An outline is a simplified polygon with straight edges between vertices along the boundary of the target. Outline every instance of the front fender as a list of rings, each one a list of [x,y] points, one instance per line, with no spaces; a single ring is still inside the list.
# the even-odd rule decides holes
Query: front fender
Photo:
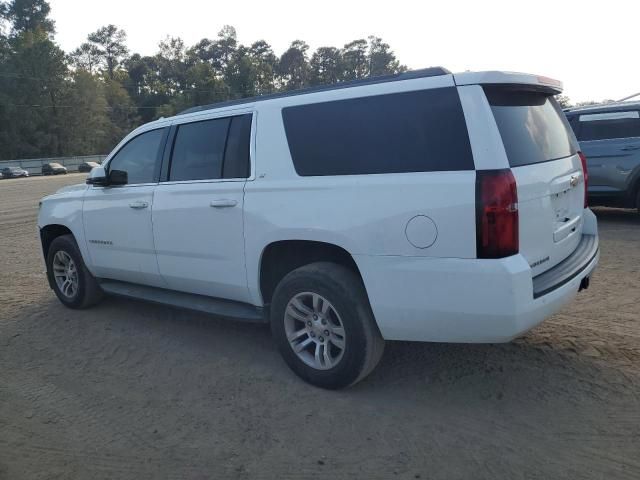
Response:
[[[37,224],[40,231],[47,226],[56,225],[65,227],[73,234],[85,264],[90,271],[92,271],[92,264],[86,241],[83,223],[83,207],[84,195],[86,191],[86,185],[79,185],[65,188],[53,195],[43,198],[40,203]]]

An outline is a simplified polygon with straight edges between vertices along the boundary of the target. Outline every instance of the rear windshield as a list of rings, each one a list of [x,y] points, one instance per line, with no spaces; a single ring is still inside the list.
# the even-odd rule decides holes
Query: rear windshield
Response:
[[[511,167],[534,164],[562,158],[575,154],[578,150],[578,145],[564,114],[558,104],[553,97],[541,92],[516,90],[511,88],[487,87],[485,92],[496,120]]]

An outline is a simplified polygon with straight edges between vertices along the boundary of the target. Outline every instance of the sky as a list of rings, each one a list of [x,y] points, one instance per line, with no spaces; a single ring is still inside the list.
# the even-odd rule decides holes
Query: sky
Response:
[[[215,38],[221,27],[228,24],[236,28],[240,42],[246,44],[262,39],[268,41],[279,56],[295,38],[304,40],[314,49],[321,46],[341,46],[354,39],[375,35],[389,43],[399,60],[412,69],[434,66],[443,66],[454,72],[469,70],[504,70],[540,74],[563,81],[566,95],[574,102],[590,100],[618,99],[640,91],[640,0],[522,0],[377,1],[325,0],[321,2],[236,0],[216,1],[181,0],[177,2],[142,0],[50,0],[57,31],[56,40],[64,50],[71,51],[85,41],[88,34],[111,22],[127,32],[129,50],[149,56],[156,52],[159,41],[168,36],[181,37],[189,47],[202,38]]]

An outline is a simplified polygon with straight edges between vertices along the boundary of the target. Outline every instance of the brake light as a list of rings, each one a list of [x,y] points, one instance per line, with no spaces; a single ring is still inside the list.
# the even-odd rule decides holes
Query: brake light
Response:
[[[584,181],[584,208],[588,208],[588,177],[587,160],[585,155],[579,150],[578,154],[580,158],[582,166]]]
[[[516,254],[519,250],[518,207],[517,191],[515,179],[510,169],[502,170],[488,170],[476,172],[476,226],[477,258],[501,258]]]

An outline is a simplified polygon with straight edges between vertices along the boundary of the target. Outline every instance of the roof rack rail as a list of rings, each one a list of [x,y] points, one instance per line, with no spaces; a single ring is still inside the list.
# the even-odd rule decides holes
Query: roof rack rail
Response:
[[[400,73],[341,82],[334,84],[318,86],[283,92],[220,102],[202,106],[193,107],[176,114],[181,115],[218,108],[244,104],[273,99],[306,94],[324,91],[328,91],[360,86],[427,77],[438,76],[451,74],[451,72],[443,67],[431,67],[422,69],[408,71]]]

